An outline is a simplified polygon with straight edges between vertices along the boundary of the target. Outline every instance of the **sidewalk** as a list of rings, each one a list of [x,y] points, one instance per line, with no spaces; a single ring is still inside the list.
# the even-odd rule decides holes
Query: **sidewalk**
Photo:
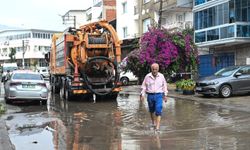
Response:
[[[189,95],[183,95],[182,93],[178,92],[175,91],[175,85],[173,84],[169,84],[168,87],[169,93],[168,91],[168,96],[172,98],[175,98],[181,100],[185,100],[194,101],[201,104],[213,106],[215,107],[228,109],[236,111],[250,112],[250,94],[240,95],[233,96],[229,98],[211,97],[203,97],[203,96],[199,94]],[[123,87],[123,89],[122,93],[124,93],[128,92],[138,94],[139,97],[140,91],[140,85],[133,85],[131,86]]]
[[[0,150],[13,150],[15,149],[13,144],[12,144],[10,139],[8,133],[5,121],[1,118],[0,119]],[[0,94],[2,98],[3,92],[3,88],[2,88],[3,86],[1,82],[0,83]],[[0,99],[1,102],[4,99]]]
[[[5,121],[1,119],[0,120],[0,150],[13,150],[15,149],[10,140],[6,126]]]

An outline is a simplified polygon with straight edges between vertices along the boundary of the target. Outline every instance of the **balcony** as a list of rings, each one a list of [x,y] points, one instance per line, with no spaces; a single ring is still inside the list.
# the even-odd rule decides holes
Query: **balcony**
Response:
[[[250,42],[250,32],[248,27],[250,26],[250,23],[238,23],[240,22],[236,23],[226,24],[222,25],[195,31],[195,42],[197,46],[202,47],[206,47],[228,45],[232,45],[248,43]]]
[[[163,4],[162,11],[165,12],[183,12],[190,11],[191,13],[192,9],[192,0],[170,0],[166,2],[163,2]]]
[[[163,25],[164,28],[169,29],[183,29],[192,28],[192,22],[191,21],[187,21],[185,22],[175,22]]]

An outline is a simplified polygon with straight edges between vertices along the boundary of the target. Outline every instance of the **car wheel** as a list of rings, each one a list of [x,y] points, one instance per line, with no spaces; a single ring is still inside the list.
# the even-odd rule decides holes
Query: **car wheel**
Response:
[[[228,85],[223,85],[220,89],[220,96],[226,98],[231,96],[232,92],[232,90],[230,86]]]
[[[118,93],[114,93],[116,94],[108,95],[108,98],[112,100],[117,99],[118,95]]]
[[[119,80],[121,81],[123,85],[128,85],[129,83],[129,79],[127,77],[123,77]]]
[[[7,105],[8,104],[12,104],[12,100],[11,100],[6,97],[4,98]]]
[[[42,100],[42,104],[45,105],[46,105],[48,101],[46,100]]]

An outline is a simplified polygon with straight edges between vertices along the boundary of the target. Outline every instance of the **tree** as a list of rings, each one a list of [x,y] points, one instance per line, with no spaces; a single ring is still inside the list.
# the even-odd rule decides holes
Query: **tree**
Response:
[[[11,64],[12,62],[16,62],[16,56],[15,58],[16,50],[15,48],[10,48],[10,52],[9,55]]]

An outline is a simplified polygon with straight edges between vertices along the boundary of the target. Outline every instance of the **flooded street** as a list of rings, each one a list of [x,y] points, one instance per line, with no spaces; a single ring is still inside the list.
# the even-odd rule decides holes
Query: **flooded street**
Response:
[[[164,104],[164,108],[160,130],[160,134],[156,134],[150,124],[151,123],[146,101],[140,103],[139,95],[134,92],[124,92],[119,95],[116,101],[97,101],[97,104],[90,101],[72,101],[66,102],[59,99],[59,96],[52,96],[47,105],[32,104],[26,105],[17,105],[11,106],[20,108],[20,112],[9,112],[3,116],[9,129],[9,134],[11,141],[15,146],[17,150],[81,150],[154,150],[160,149],[164,150],[181,149],[200,149],[212,150],[216,149],[239,150],[244,150],[250,148],[250,114],[241,112],[235,112],[225,109],[219,109],[214,107],[203,105],[193,102],[169,98],[168,102]]]

